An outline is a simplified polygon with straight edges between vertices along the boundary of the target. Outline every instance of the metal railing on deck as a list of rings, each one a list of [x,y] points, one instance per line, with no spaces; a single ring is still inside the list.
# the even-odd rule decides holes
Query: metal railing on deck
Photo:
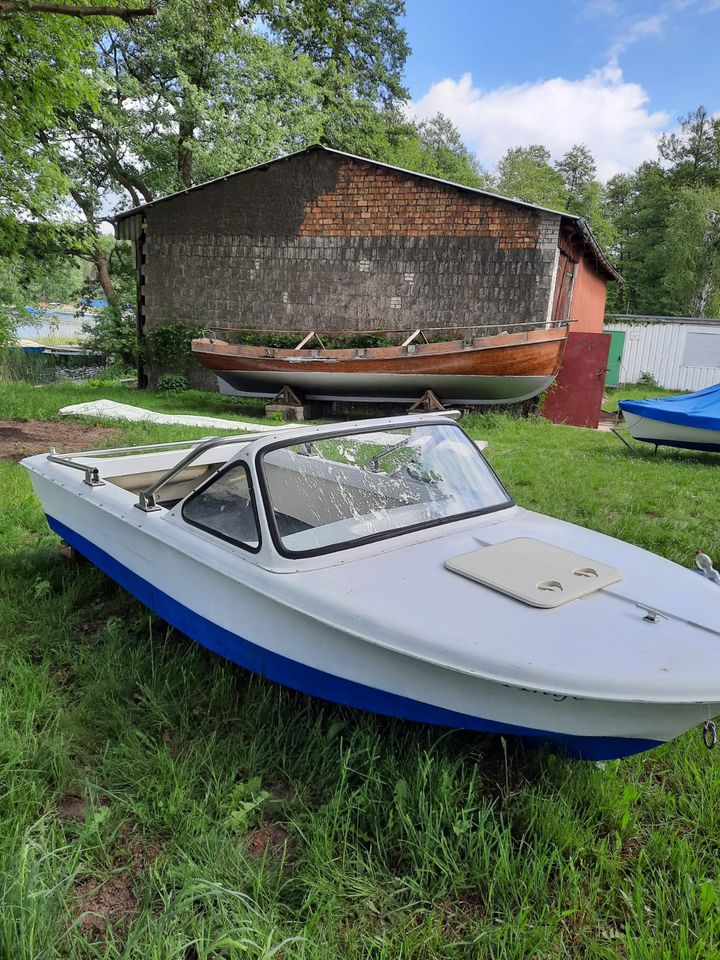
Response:
[[[147,512],[158,509],[156,497],[157,492],[203,453],[208,450],[218,446],[250,442],[267,434],[261,433],[248,433],[239,435],[207,437],[196,440],[190,440],[140,445],[130,447],[108,448],[77,452],[71,454],[59,455],[53,447],[46,458],[50,461],[85,473],[84,483],[92,487],[104,485],[106,481],[101,479],[99,465],[75,462],[80,458],[100,458],[112,455],[176,449],[189,446],[194,448],[180,461],[138,495],[138,502],[135,506]]]

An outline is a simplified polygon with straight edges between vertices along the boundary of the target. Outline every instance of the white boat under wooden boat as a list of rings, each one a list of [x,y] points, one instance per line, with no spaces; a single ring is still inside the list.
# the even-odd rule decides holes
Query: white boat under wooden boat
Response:
[[[660,446],[667,446],[713,452],[720,452],[720,383],[697,392],[664,398],[640,400],[622,400],[618,402],[629,431],[636,440]]]
[[[209,649],[272,680],[319,697],[382,714],[456,728],[516,735],[560,743],[573,755],[598,759],[625,756],[665,742],[720,713],[720,591],[710,581],[637,547],[516,506],[475,445],[451,417],[432,414],[291,429],[181,444],[32,457],[24,461],[53,531],[168,622]]]

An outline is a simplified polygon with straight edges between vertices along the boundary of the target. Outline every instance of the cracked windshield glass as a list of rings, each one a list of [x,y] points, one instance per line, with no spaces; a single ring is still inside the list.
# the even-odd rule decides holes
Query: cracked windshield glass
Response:
[[[425,425],[331,437],[276,448],[264,454],[261,462],[269,495],[269,504],[283,548],[291,553],[332,549],[372,537],[505,505],[509,497],[474,445],[459,427],[448,425]]]

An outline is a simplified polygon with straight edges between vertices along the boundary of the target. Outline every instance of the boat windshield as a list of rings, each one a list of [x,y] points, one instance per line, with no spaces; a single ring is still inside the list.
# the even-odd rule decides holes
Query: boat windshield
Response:
[[[323,437],[309,441],[274,445],[261,454],[261,475],[266,492],[271,523],[275,528],[277,545],[286,556],[305,556],[346,548],[364,542],[509,506],[513,502],[474,444],[457,425],[435,424]]]

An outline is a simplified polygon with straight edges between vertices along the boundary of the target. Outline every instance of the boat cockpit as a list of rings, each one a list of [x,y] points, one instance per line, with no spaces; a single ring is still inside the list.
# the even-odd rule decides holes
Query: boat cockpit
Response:
[[[110,483],[139,497],[134,505],[145,512],[168,511],[186,524],[252,552],[258,552],[266,529],[277,554],[291,558],[309,557],[511,506],[513,501],[474,443],[451,418],[433,415],[433,422],[424,416],[359,423],[350,430],[315,426],[256,435],[214,438],[189,443],[193,449],[183,455],[182,444],[145,448],[127,448],[61,457],[53,453],[50,458],[85,471],[89,486]]]

